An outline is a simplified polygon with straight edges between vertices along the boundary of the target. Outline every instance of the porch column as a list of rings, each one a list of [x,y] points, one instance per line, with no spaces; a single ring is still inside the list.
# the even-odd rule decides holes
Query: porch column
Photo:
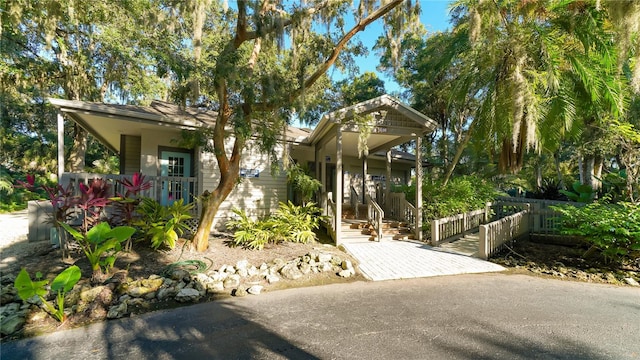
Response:
[[[417,239],[418,241],[422,241],[423,236],[422,231],[422,208],[423,206],[422,189],[423,176],[421,148],[422,138],[421,134],[416,137],[416,202],[415,207],[416,211],[415,220],[415,224]]]
[[[343,198],[343,176],[342,155],[343,151],[342,146],[342,128],[340,125],[337,127],[336,142],[336,192],[335,196],[336,202],[336,222],[335,227],[336,241],[336,245],[340,245],[341,241],[342,214]]]
[[[367,191],[367,184],[368,162],[368,156],[364,154],[363,159],[363,164],[362,169],[363,167],[362,178],[362,203],[366,203],[365,202]]]
[[[321,145],[320,150],[319,148],[320,161],[319,165],[320,169],[321,193],[322,193],[328,196],[326,186],[326,157],[324,151],[324,145]],[[323,215],[327,215],[327,205],[326,198],[322,198],[321,208],[322,206]]]
[[[386,153],[386,172],[385,185],[384,200],[384,204],[388,207],[389,194],[391,193],[391,164],[392,160],[391,153],[391,149],[388,149]]]
[[[62,174],[64,173],[64,169],[65,165],[64,160],[64,118],[61,112],[58,112],[57,117],[57,152],[58,174],[58,182],[60,182],[62,178]]]

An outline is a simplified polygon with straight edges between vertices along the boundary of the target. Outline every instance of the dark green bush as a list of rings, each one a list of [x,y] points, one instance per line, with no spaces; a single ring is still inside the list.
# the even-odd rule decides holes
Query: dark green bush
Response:
[[[617,204],[610,204],[600,201],[583,207],[563,206],[551,207],[562,214],[560,220],[562,233],[568,235],[581,236],[595,249],[599,250],[607,259],[619,262],[626,258],[640,256],[640,205],[621,202]]]
[[[479,209],[484,207],[486,203],[493,200],[496,196],[500,195],[491,183],[483,179],[473,176],[465,176],[452,179],[445,187],[440,181],[430,182],[425,182],[423,188],[423,230],[429,230],[431,220]],[[398,188],[405,194],[408,201],[415,204],[415,185]]]

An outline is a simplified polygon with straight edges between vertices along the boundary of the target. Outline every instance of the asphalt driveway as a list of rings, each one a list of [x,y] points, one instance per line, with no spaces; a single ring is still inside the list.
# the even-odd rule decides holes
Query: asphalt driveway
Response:
[[[640,289],[544,279],[521,275],[475,274],[392,281],[366,282],[294,289],[197,305],[96,324],[86,327],[1,345],[1,359],[351,359],[640,359]]]

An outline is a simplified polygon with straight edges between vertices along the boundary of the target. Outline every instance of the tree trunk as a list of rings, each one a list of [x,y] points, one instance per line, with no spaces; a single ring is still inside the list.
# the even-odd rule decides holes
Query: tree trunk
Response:
[[[598,190],[602,188],[602,173],[604,160],[602,156],[596,155],[594,159],[594,171],[593,176],[594,190]]]
[[[589,186],[593,189],[595,189],[594,179],[593,175],[594,171],[595,160],[593,156],[583,156],[581,163],[581,183]]]
[[[464,150],[470,141],[473,128],[474,122],[472,122],[463,141],[459,144],[455,155],[450,164],[448,168],[443,182],[443,186],[446,186],[451,177],[456,165],[459,161]]]
[[[84,171],[85,159],[86,152],[87,146],[87,134],[85,130],[77,124],[74,123],[74,131],[73,146],[71,150],[69,159],[71,172],[80,172]]]
[[[554,154],[554,161],[556,169],[557,180],[560,188],[564,188],[563,178],[560,165],[560,155],[559,151],[555,153]]]

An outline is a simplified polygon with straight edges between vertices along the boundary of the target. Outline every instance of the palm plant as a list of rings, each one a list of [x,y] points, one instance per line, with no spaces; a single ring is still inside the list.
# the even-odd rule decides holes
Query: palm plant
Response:
[[[410,86],[418,90],[415,99],[431,97],[434,91],[429,82],[445,80],[448,93],[446,104],[450,122],[457,117],[463,119],[464,135],[458,130],[454,138],[457,150],[445,177],[445,184],[467,145],[472,144],[478,152],[487,152],[490,157],[497,156],[500,172],[517,172],[523,167],[525,151],[548,152],[553,154],[564,139],[579,139],[583,128],[596,128],[603,123],[624,113],[627,89],[619,65],[622,58],[616,44],[609,13],[589,1],[504,1],[460,0],[452,5],[453,28],[450,32],[434,35],[426,40],[425,47],[419,52],[413,68],[415,82]],[[425,83],[428,92],[421,91]]]

